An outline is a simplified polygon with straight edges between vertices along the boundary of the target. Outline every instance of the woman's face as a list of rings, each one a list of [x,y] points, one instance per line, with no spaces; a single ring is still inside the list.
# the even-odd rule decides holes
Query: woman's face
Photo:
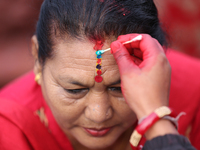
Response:
[[[79,143],[84,146],[93,149],[104,149],[113,145],[114,145],[117,140],[121,139],[120,141],[126,140],[128,144],[129,137],[132,131],[132,127],[136,120],[136,116],[126,103],[120,89],[120,76],[118,68],[113,56],[108,51],[102,55],[102,73],[103,81],[100,83],[95,82],[94,78],[96,70],[96,51],[92,48],[96,45],[88,40],[81,41],[74,39],[72,40],[61,40],[55,45],[53,58],[47,59],[42,73],[41,84],[44,97],[50,107],[55,118],[61,128],[72,142],[72,143]],[[104,44],[103,49],[110,47],[111,41],[106,40]]]

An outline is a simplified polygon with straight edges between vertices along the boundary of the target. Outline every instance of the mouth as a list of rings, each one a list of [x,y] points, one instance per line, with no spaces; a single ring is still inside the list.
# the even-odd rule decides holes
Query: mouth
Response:
[[[93,128],[84,128],[85,131],[91,135],[95,137],[100,137],[104,136],[110,131],[112,127],[110,127],[108,128],[97,129]]]

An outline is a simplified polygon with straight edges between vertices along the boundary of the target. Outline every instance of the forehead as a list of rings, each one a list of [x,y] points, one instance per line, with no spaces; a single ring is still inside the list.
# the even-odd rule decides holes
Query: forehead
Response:
[[[79,80],[84,79],[87,83],[91,83],[95,81],[94,80],[96,69],[96,56],[95,52],[97,51],[92,48],[95,46],[95,42],[85,39],[86,40],[70,39],[72,40],[61,41],[56,44],[53,49],[54,57],[49,60],[47,60],[47,64],[51,64],[49,65],[53,73],[61,78],[66,78],[74,80]],[[118,67],[115,61],[113,55],[109,53],[111,52],[107,52],[102,55],[102,73],[103,81],[107,84],[109,84],[109,82],[116,82],[111,80],[119,80],[118,69]],[[108,39],[107,41],[106,39],[102,48],[103,49],[109,48],[111,43],[114,39]],[[114,78],[112,77],[115,76]]]

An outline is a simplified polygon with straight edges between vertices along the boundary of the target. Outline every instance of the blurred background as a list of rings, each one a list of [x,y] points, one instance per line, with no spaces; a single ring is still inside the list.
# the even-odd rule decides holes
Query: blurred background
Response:
[[[29,71],[33,68],[34,61],[31,55],[30,45],[30,41],[31,37],[34,33],[36,24],[38,18],[40,7],[43,1],[44,0],[0,0],[0,88],[7,83],[17,77]],[[187,54],[193,57],[200,58],[200,0],[154,0],[159,12],[159,17],[162,23],[163,28],[165,29],[169,37],[169,46],[172,48]]]

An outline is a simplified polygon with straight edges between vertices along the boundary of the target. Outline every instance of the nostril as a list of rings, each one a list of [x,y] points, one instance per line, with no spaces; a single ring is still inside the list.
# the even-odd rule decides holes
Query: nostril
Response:
[[[105,121],[110,119],[112,116],[112,109],[110,107],[108,108],[101,106],[97,105],[96,107],[90,108],[92,107],[87,107],[85,110],[85,117],[90,120],[97,123],[105,122]]]
[[[106,119],[108,119],[112,118],[112,114],[113,114],[112,108],[109,108],[105,115],[106,115]]]

